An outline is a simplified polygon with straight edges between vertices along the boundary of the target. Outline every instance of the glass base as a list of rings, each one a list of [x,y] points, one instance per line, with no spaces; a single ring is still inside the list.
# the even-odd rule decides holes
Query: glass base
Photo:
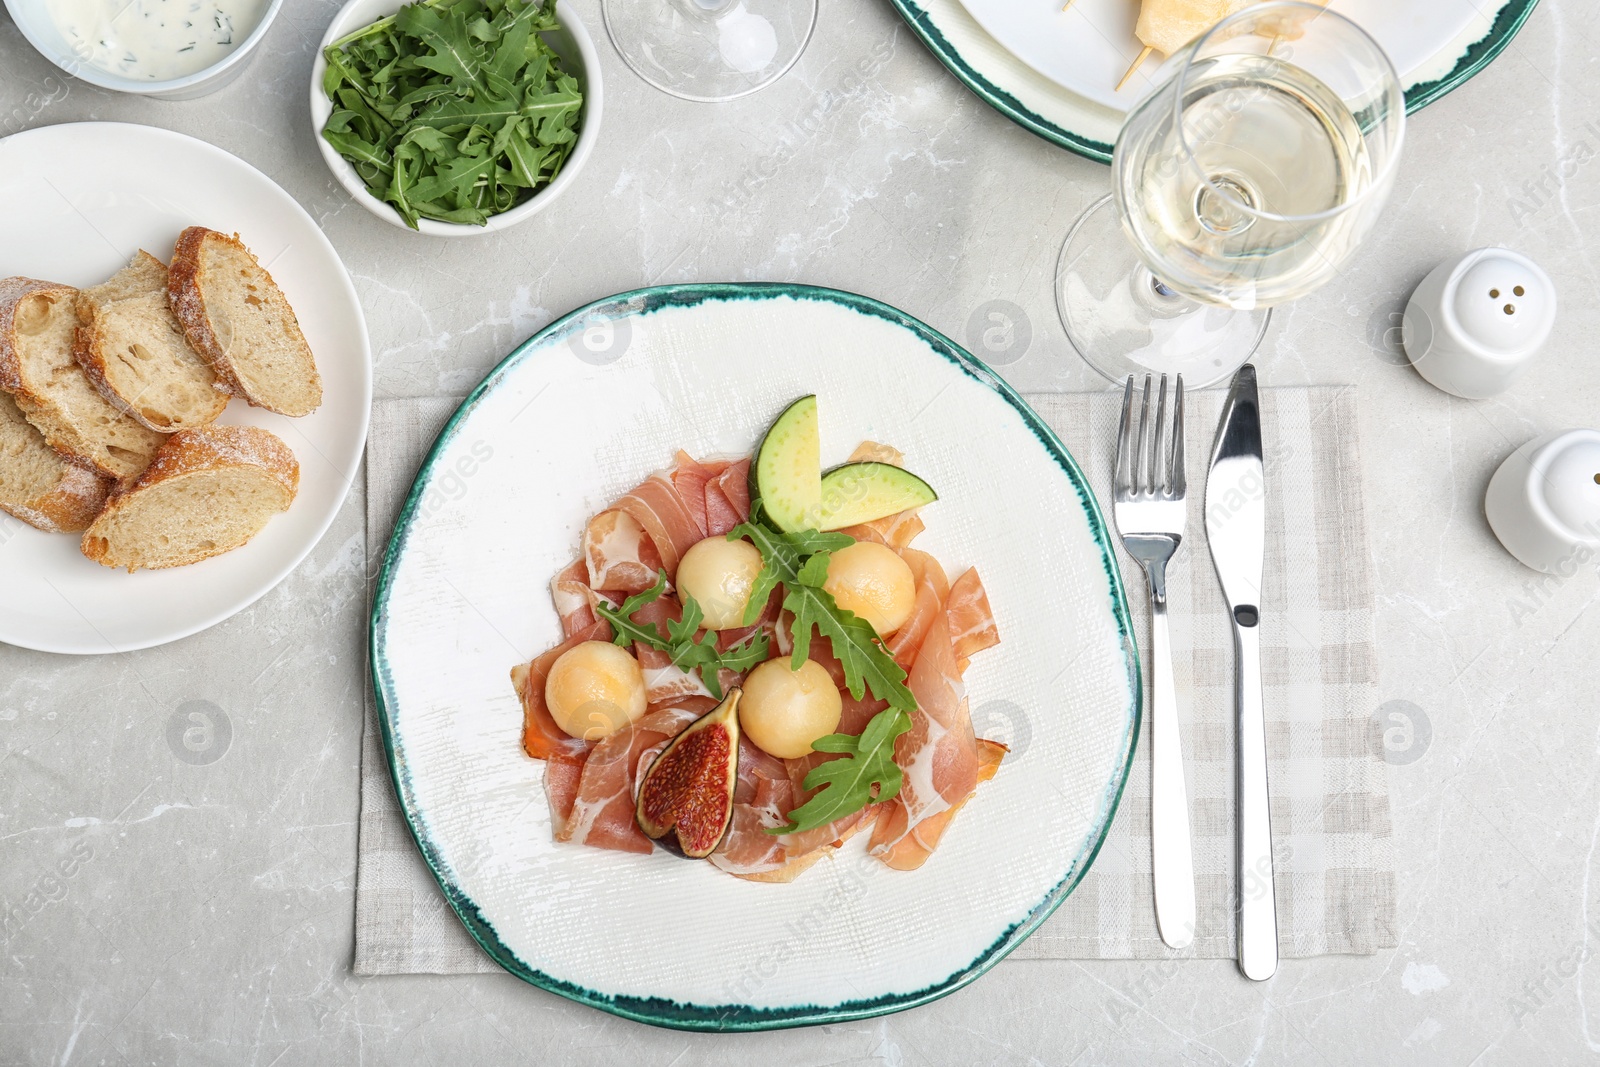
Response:
[[[784,75],[801,55],[815,26],[817,0],[603,0],[603,14],[609,37],[626,63],[646,82],[672,95],[692,101],[715,102],[729,100],[758,91]]]
[[[1187,388],[1201,388],[1226,378],[1252,357],[1270,320],[1270,309],[1238,310],[1200,304],[1165,287],[1141,261],[1124,233],[1110,194],[1089,208],[1076,222],[1061,251],[1054,280],[1058,311],[1072,345],[1089,365],[1112,382],[1121,383],[1131,374],[1183,374]]]

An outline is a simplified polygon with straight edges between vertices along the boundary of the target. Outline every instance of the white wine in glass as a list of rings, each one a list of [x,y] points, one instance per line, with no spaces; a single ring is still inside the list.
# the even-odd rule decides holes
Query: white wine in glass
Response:
[[[1224,20],[1174,58],[1174,75],[1128,114],[1113,155],[1114,192],[1077,223],[1064,248],[1058,271],[1058,303],[1070,338],[1087,361],[1115,382],[1144,371],[1178,373],[1200,386],[1224,378],[1251,356],[1266,326],[1269,307],[1306,295],[1336,276],[1373,226],[1391,188],[1404,132],[1404,99],[1395,73],[1383,50],[1354,23],[1319,6],[1285,0],[1254,6]]]

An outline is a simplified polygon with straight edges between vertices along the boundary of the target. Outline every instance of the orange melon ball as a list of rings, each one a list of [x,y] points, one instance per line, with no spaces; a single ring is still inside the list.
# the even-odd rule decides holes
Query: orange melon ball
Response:
[[[796,758],[809,754],[816,740],[837,730],[842,712],[842,697],[827,670],[814,661],[806,660],[798,671],[791,670],[789,657],[782,657],[759,664],[745,678],[738,713],[742,730],[757,747],[778,758]]]
[[[886,637],[900,628],[912,614],[915,601],[915,580],[909,565],[893,550],[877,542],[859,541],[832,554],[823,588],[832,595],[839,606],[866,620],[880,636]]]
[[[711,630],[741,627],[754,583],[762,568],[762,558],[755,546],[744,540],[730,541],[721,535],[700,540],[686,552],[679,563],[675,581],[680,594],[695,599],[703,613],[702,627]]]
[[[568,650],[552,666],[545,682],[545,703],[558,726],[571,736],[588,740],[599,740],[630,724],[645,713],[647,705],[647,687],[638,661],[627,651],[611,642],[586,641]]]

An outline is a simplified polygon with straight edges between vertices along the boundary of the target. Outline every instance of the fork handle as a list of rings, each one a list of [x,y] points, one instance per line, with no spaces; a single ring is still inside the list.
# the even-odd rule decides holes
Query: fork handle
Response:
[[[1234,628],[1237,658],[1237,728],[1238,882],[1239,902],[1238,967],[1247,978],[1259,981],[1272,977],[1278,962],[1277,928],[1263,698],[1261,675],[1258,613],[1254,607],[1235,609]]]
[[[1152,630],[1152,688],[1150,737],[1152,774],[1151,791],[1152,864],[1157,925],[1162,941],[1175,950],[1191,945],[1195,928],[1195,895],[1190,826],[1167,612],[1164,561],[1149,566]]]

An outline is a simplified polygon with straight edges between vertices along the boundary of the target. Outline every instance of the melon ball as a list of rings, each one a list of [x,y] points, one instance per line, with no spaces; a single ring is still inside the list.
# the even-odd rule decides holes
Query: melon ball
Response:
[[[912,614],[915,601],[915,580],[909,565],[893,550],[877,542],[859,541],[832,554],[823,587],[841,607],[866,620],[880,636],[886,637],[900,628]]]
[[[676,579],[679,594],[695,599],[703,613],[702,628],[713,630],[741,627],[754,583],[762,568],[762,557],[756,547],[744,540],[729,541],[724,536],[713,536],[699,541],[685,553],[679,563]]]
[[[749,673],[743,682],[743,695],[738,710],[741,728],[753,743],[771,755],[781,758],[797,758],[809,754],[816,740],[837,730],[842,711],[842,697],[827,670],[814,661],[806,660],[798,671],[791,670],[788,656],[761,663]]]
[[[550,669],[545,685],[545,702],[557,725],[571,736],[588,740],[599,740],[630,724],[645,713],[647,706],[647,687],[638,661],[626,650],[610,642],[586,641],[570,649],[559,657]]]

